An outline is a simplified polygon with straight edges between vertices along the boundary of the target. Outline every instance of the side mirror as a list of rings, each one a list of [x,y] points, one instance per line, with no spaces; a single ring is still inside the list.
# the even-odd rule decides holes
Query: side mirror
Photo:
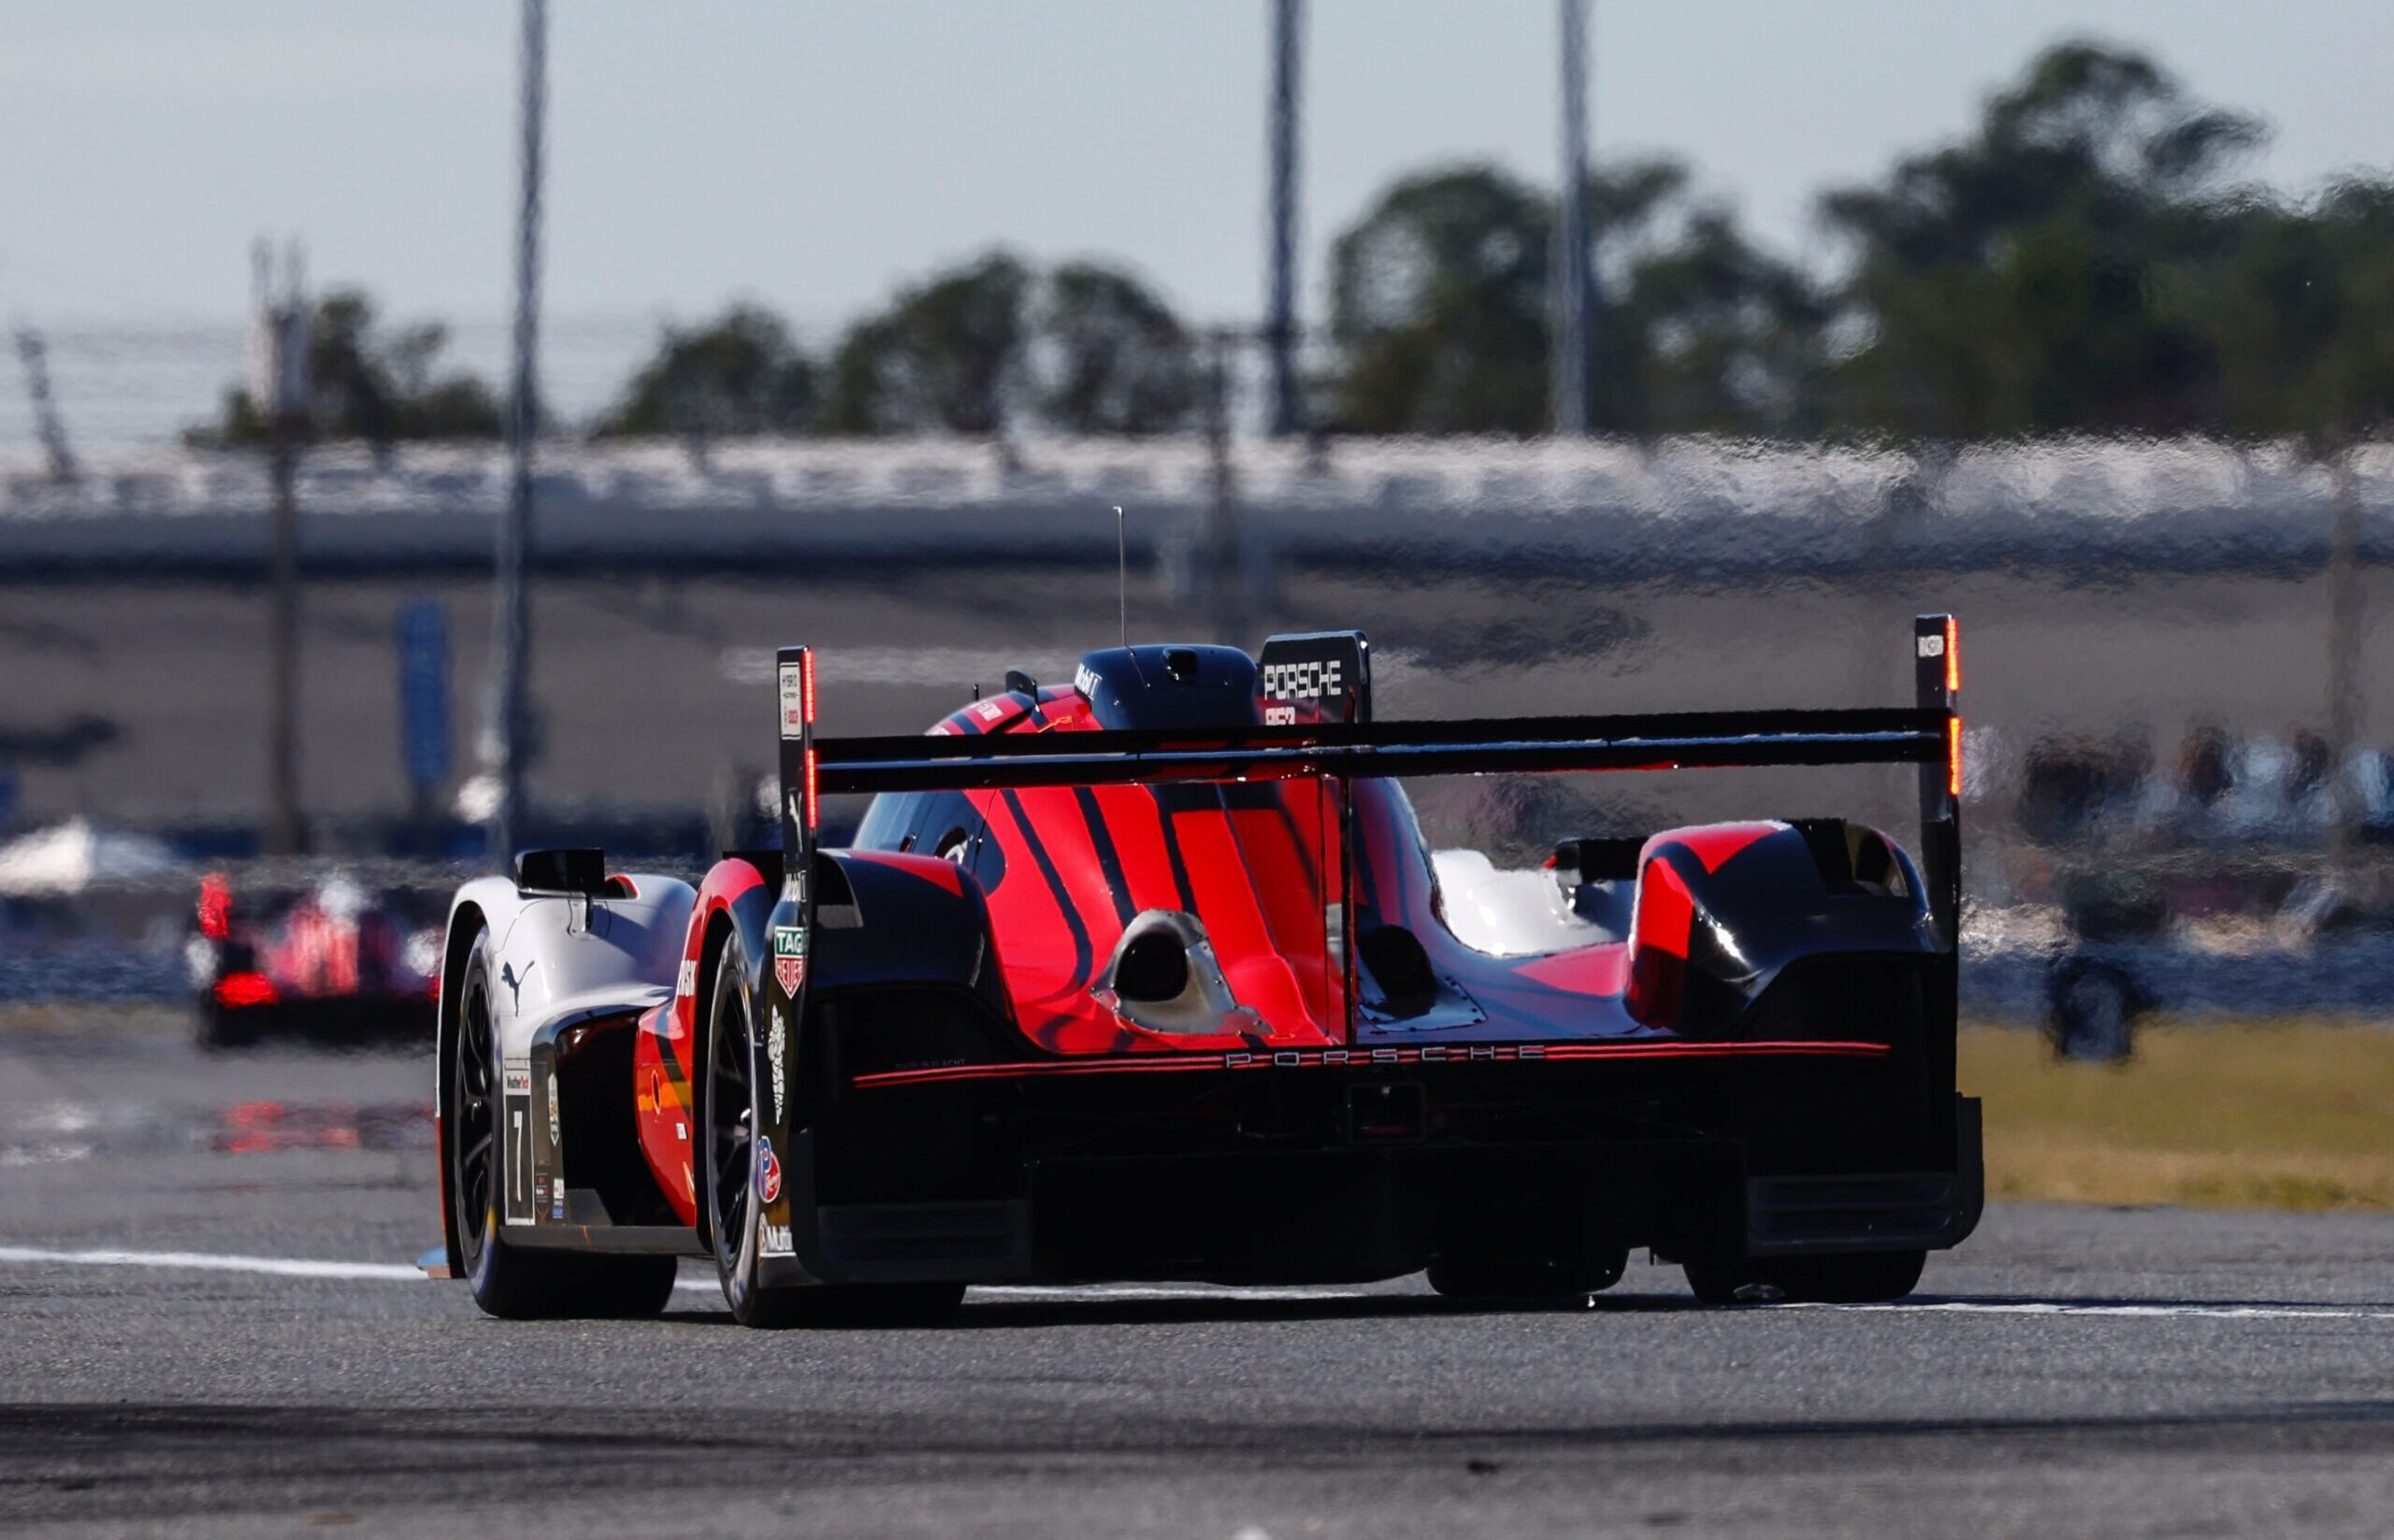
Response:
[[[597,848],[558,848],[523,851],[515,858],[514,881],[518,891],[597,896],[606,885],[605,852]]]

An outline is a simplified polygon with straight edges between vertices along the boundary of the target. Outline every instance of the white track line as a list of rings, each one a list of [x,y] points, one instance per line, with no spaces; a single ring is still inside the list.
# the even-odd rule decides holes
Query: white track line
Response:
[[[2324,1305],[2245,1305],[2231,1303],[2132,1304],[2077,1303],[2066,1302],[1919,1301],[1864,1304],[1798,1304],[1772,1306],[1781,1309],[1812,1309],[1853,1313],[1977,1314],[2008,1316],[2145,1318],[2267,1319],[2394,1319],[2394,1309]]]
[[[1810,1310],[1851,1313],[2165,1319],[2394,1320],[2394,1309],[2364,1306],[2208,1303],[2153,1304],[1929,1300],[1858,1305],[1753,1305],[1745,1310]],[[426,1275],[415,1265],[166,1251],[80,1250],[0,1245],[0,1264],[125,1267],[227,1273],[341,1281],[419,1282]],[[1406,1296],[1326,1288],[1145,1285],[975,1286],[971,1296],[986,1302],[1081,1303],[1180,1302],[1312,1303]],[[683,1278],[676,1288],[710,1294],[719,1292],[712,1278]]]
[[[1362,1291],[1317,1288],[1228,1286],[1179,1286],[1100,1285],[1094,1286],[973,1286],[970,1295],[995,1303],[1031,1303],[1191,1302],[1222,1301],[1274,1303],[1342,1301],[1381,1297]]]
[[[334,1261],[181,1252],[141,1252],[116,1250],[64,1250],[0,1245],[0,1263],[137,1267],[237,1273],[339,1280],[422,1281],[425,1275],[415,1265]]]

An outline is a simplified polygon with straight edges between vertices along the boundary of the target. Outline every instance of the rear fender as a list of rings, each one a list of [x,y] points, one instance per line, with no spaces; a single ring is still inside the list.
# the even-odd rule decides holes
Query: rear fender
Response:
[[[1835,819],[1715,825],[1667,830],[1651,837],[1641,852],[1629,951],[1628,1010],[1638,1021],[1698,1037],[1730,1036],[1786,968],[1799,959],[1827,956],[1931,957],[1941,951],[1927,893],[1916,863],[1893,840],[1874,829]]]
[[[825,852],[817,900],[811,982],[818,997],[844,987],[925,986],[960,988],[974,993],[1002,1018],[1008,1011],[985,898],[973,875],[956,862],[925,856],[879,852]]]

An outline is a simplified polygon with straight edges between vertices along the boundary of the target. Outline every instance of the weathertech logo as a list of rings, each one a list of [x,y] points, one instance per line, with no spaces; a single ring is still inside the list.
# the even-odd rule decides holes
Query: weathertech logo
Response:
[[[756,1187],[760,1202],[769,1205],[778,1201],[781,1195],[783,1183],[782,1169],[769,1138],[759,1137],[757,1143]]]
[[[1337,695],[1342,691],[1343,660],[1328,659],[1265,664],[1262,669],[1262,694],[1266,698],[1276,700],[1317,699]]]

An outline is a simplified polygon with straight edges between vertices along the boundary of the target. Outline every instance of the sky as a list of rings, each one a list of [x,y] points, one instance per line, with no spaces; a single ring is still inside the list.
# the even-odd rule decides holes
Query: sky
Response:
[[[818,335],[874,303],[898,282],[1002,240],[1039,260],[1097,252],[1127,259],[1197,320],[1251,318],[1262,305],[1268,0],[723,0],[685,7],[634,0],[554,0],[551,29],[546,309],[561,322],[696,320],[737,297],[763,300]],[[313,281],[363,283],[397,314],[493,324],[506,312],[513,210],[516,7],[510,0],[413,0],[404,7],[282,0],[100,0],[75,7],[0,1],[0,320],[58,326],[236,322],[246,303],[249,245],[260,233],[303,238]],[[1765,241],[1824,264],[1833,256],[1809,216],[1822,188],[1876,177],[1901,152],[1956,137],[2041,44],[2089,35],[2147,49],[2200,96],[2264,114],[2277,133],[2257,170],[2297,188],[2352,167],[2394,166],[2394,122],[2383,79],[2394,48],[2394,6],[2358,0],[1594,0],[1592,121],[1597,156],[1660,151],[1684,156]],[[1305,36],[1302,252],[1306,307],[1318,312],[1327,244],[1396,174],[1429,164],[1485,159],[1544,181],[1557,164],[1554,0],[1310,0]]]

